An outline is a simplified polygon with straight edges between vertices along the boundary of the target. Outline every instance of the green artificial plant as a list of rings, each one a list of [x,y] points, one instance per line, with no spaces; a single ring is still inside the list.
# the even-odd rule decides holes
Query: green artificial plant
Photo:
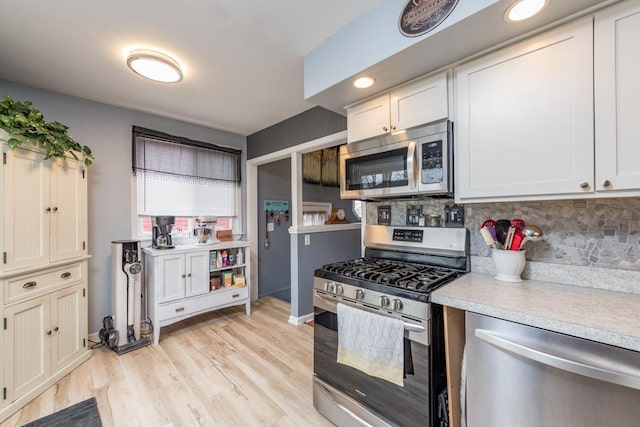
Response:
[[[0,103],[0,127],[9,133],[8,145],[12,149],[21,145],[26,141],[35,141],[45,149],[46,158],[60,158],[65,159],[69,154],[78,161],[80,156],[87,167],[92,164],[94,157],[89,147],[80,145],[67,133],[68,127],[56,121],[52,122],[44,121],[43,114],[28,101],[21,102],[13,100],[8,94]]]

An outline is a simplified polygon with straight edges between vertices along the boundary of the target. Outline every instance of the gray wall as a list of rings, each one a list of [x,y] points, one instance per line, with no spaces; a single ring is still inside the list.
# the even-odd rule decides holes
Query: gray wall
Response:
[[[266,219],[263,209],[263,200],[283,200],[291,203],[291,168],[290,159],[285,159],[264,165],[258,166],[258,209],[263,212],[258,215],[258,256],[259,266],[258,271],[259,297],[271,295],[280,297],[288,301],[291,288],[291,277],[290,268],[291,248],[288,227],[292,224],[281,217],[281,225],[274,225],[274,232],[269,233],[270,247],[264,247],[266,228]],[[274,218],[270,218],[268,222],[274,222]]]
[[[247,158],[251,159],[323,137],[346,129],[346,117],[320,107],[315,107],[253,134],[247,137]]]
[[[640,271],[640,198],[587,199],[508,203],[482,203],[465,205],[465,225],[470,231],[472,255],[490,257],[490,251],[478,231],[482,223],[486,218],[501,219],[522,218],[526,223],[540,226],[544,232],[543,240],[538,242],[529,242],[525,245],[527,260],[556,264],[585,266]],[[421,201],[403,201],[367,203],[367,223],[377,223],[377,206],[387,204],[392,206],[392,225],[404,225],[406,221],[406,208],[410,205],[421,205],[427,214],[442,213],[446,204],[454,202],[451,200],[426,199]]]
[[[246,137],[140,112],[114,107],[77,98],[15,84],[0,79],[0,96],[8,94],[18,101],[32,100],[34,106],[42,111],[46,121],[58,121],[70,127],[69,133],[81,144],[89,146],[95,155],[95,162],[89,169],[88,179],[89,253],[93,256],[89,261],[89,333],[97,332],[102,326],[102,318],[111,312],[111,287],[110,241],[118,239],[127,239],[132,237],[131,182],[131,127],[135,125],[189,138],[239,148],[246,152]]]
[[[310,234],[311,243],[308,247],[304,245],[305,234],[297,234],[298,258],[298,293],[296,304],[292,303],[292,315],[298,317],[313,313],[313,302],[312,298],[314,270],[325,264],[343,260],[352,259],[360,257],[362,240],[360,229],[314,233]]]

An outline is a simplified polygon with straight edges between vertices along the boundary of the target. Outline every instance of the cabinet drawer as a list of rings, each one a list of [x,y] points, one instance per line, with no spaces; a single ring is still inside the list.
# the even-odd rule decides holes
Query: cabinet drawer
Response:
[[[37,274],[27,274],[6,279],[4,280],[5,304],[7,304],[19,301],[48,292],[53,291],[55,287],[61,286],[78,282],[84,279],[82,264],[78,263],[45,271]]]
[[[237,302],[241,304],[245,303],[248,297],[248,287],[237,288],[235,287],[230,287],[211,292],[207,294],[165,304],[161,304],[158,308],[157,315],[158,319],[154,319],[155,322],[176,318],[185,317],[192,314],[201,313],[226,306],[230,306]]]

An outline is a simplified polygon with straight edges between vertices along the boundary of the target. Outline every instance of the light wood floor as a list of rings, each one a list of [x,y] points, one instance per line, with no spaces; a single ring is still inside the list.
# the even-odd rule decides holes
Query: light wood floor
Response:
[[[307,325],[295,326],[287,323],[290,305],[274,298],[264,298],[252,305],[252,316],[246,317],[243,305],[202,315],[162,329],[159,346],[151,345],[121,356],[102,348],[93,350],[92,358],[4,422],[0,427],[19,426],[94,396],[96,396],[103,426],[332,426],[313,408],[311,386],[313,366],[313,328]]]

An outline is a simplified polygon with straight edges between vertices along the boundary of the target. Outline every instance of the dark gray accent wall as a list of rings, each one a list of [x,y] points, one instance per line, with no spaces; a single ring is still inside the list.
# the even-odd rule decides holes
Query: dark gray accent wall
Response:
[[[313,285],[314,271],[325,264],[345,260],[357,258],[361,256],[361,229],[315,233],[310,233],[310,246],[304,246],[305,234],[297,234],[298,254],[298,296],[297,313],[292,313],[293,316],[300,317],[313,313]],[[292,303],[292,308],[296,307]]]
[[[347,129],[346,117],[321,107],[315,107],[255,133],[247,137],[247,158],[251,159],[323,137]]]
[[[263,210],[264,200],[285,200],[291,203],[291,164],[290,159],[284,159],[267,164],[258,167],[258,246],[257,250],[259,266],[258,271],[258,286],[259,298],[270,295],[281,297],[291,291],[291,270],[290,265],[291,253],[290,236],[288,230],[291,223],[282,218],[280,225],[274,225],[274,231],[269,233],[269,247],[264,246],[267,219]],[[271,217],[270,222],[275,221]]]

